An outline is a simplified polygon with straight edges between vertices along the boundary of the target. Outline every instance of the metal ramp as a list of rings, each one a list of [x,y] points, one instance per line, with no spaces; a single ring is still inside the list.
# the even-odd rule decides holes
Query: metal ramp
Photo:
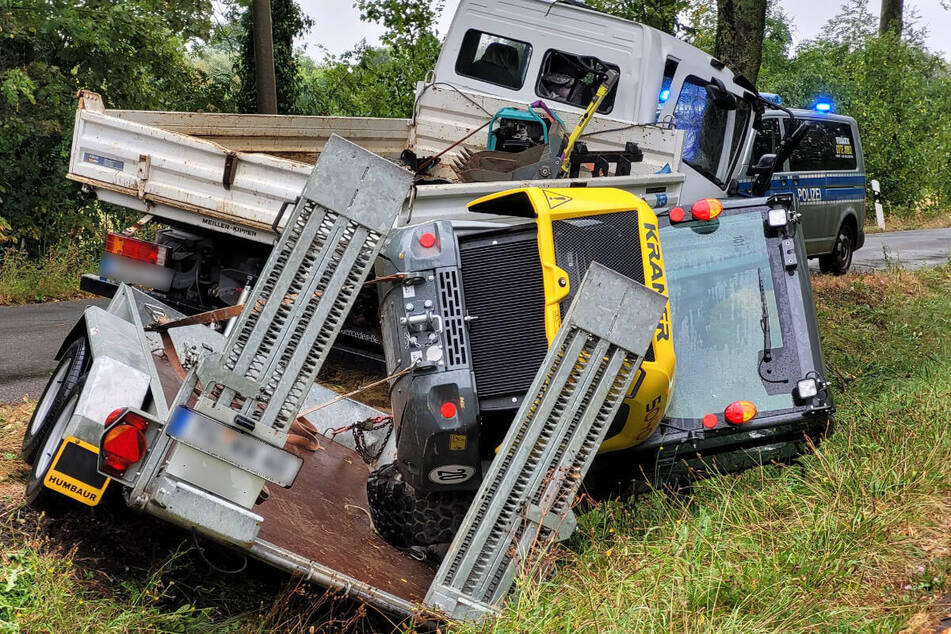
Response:
[[[366,278],[412,184],[411,174],[398,166],[335,135],[328,142],[235,325],[221,355],[204,358],[196,373],[204,388],[193,409],[218,420],[241,427],[278,446],[283,446],[290,423],[294,420]]]
[[[666,305],[667,298],[594,262],[590,267],[540,369],[428,591],[425,603],[457,619],[477,619],[493,612],[496,604],[506,595],[521,568],[540,550],[569,536],[577,523],[570,508],[580,485],[638,369]]]

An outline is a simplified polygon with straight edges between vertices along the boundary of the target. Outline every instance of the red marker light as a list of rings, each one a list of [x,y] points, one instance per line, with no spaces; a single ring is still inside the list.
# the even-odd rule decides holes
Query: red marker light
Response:
[[[704,198],[694,203],[691,207],[691,214],[694,219],[704,221],[712,220],[719,216],[723,208],[721,201],[713,198]]]
[[[103,458],[102,467],[105,472],[118,476],[124,475],[129,466],[137,462],[145,455],[146,443],[142,430],[135,426],[122,423],[107,431],[103,441]]]
[[[122,414],[126,408],[120,408],[115,410],[114,410],[109,414],[105,420],[104,426],[108,426],[117,420]]]
[[[733,402],[726,407],[724,411],[724,415],[727,421],[733,424],[743,424],[754,418],[757,413],[757,407],[751,402],[742,400]]]
[[[455,416],[457,412],[457,409],[454,403],[450,402],[444,402],[440,408],[440,414],[445,418],[451,418]]]
[[[708,429],[712,429],[716,427],[718,423],[717,415],[710,413],[703,416],[702,421],[703,427]]]
[[[685,212],[683,208],[679,207],[675,207],[670,210],[669,214],[669,218],[671,222],[682,222],[685,218]]]
[[[426,232],[419,236],[419,241],[420,245],[424,248],[432,248],[436,243],[436,236],[430,232]]]

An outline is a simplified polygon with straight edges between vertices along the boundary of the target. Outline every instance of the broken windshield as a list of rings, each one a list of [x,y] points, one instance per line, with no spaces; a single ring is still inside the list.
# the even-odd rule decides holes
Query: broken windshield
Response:
[[[726,110],[717,106],[705,90],[708,82],[689,75],[684,81],[674,109],[675,126],[685,132],[682,160],[722,188],[736,159],[749,122],[750,110],[749,104],[738,98],[736,110]]]
[[[757,212],[753,221],[750,214],[723,216],[708,223],[692,222],[669,226],[660,231],[667,271],[674,343],[677,360],[677,381],[667,415],[672,418],[702,418],[705,414],[721,412],[732,401],[745,400],[755,403],[761,412],[793,408],[791,390],[767,390],[768,376],[759,361],[764,348],[763,299],[765,294],[769,328],[769,348],[781,349],[787,336],[781,326],[762,222]]]

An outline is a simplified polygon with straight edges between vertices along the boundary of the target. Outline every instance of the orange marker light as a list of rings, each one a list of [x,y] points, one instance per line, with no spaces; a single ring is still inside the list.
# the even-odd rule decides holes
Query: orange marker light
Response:
[[[735,401],[727,406],[724,411],[724,415],[727,421],[733,424],[743,424],[754,418],[757,413],[757,408],[752,402],[746,401]]]
[[[694,203],[691,207],[691,214],[694,219],[704,221],[714,220],[723,211],[723,206],[720,200],[712,198],[704,198]]]

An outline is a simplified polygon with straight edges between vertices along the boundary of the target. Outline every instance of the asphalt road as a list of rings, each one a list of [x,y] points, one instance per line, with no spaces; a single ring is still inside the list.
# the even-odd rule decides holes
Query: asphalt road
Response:
[[[107,300],[102,299],[85,300],[7,307],[0,307],[0,402],[17,402],[27,395],[31,398],[38,398],[55,364],[53,357],[66,334],[88,305],[106,306]],[[869,234],[865,246],[854,254],[853,267],[857,270],[881,270],[892,264],[910,268],[945,264],[951,255],[951,228],[941,229]],[[817,268],[816,262],[812,261],[811,266]]]
[[[946,264],[951,256],[951,228],[934,229],[868,234],[863,248],[855,252],[853,258],[853,268],[862,271],[886,269],[889,264],[911,269]]]
[[[0,307],[0,402],[17,402],[27,395],[33,400],[39,397],[55,364],[53,357],[68,332],[88,305],[106,306],[108,300],[97,298],[96,299],[5,307]]]

